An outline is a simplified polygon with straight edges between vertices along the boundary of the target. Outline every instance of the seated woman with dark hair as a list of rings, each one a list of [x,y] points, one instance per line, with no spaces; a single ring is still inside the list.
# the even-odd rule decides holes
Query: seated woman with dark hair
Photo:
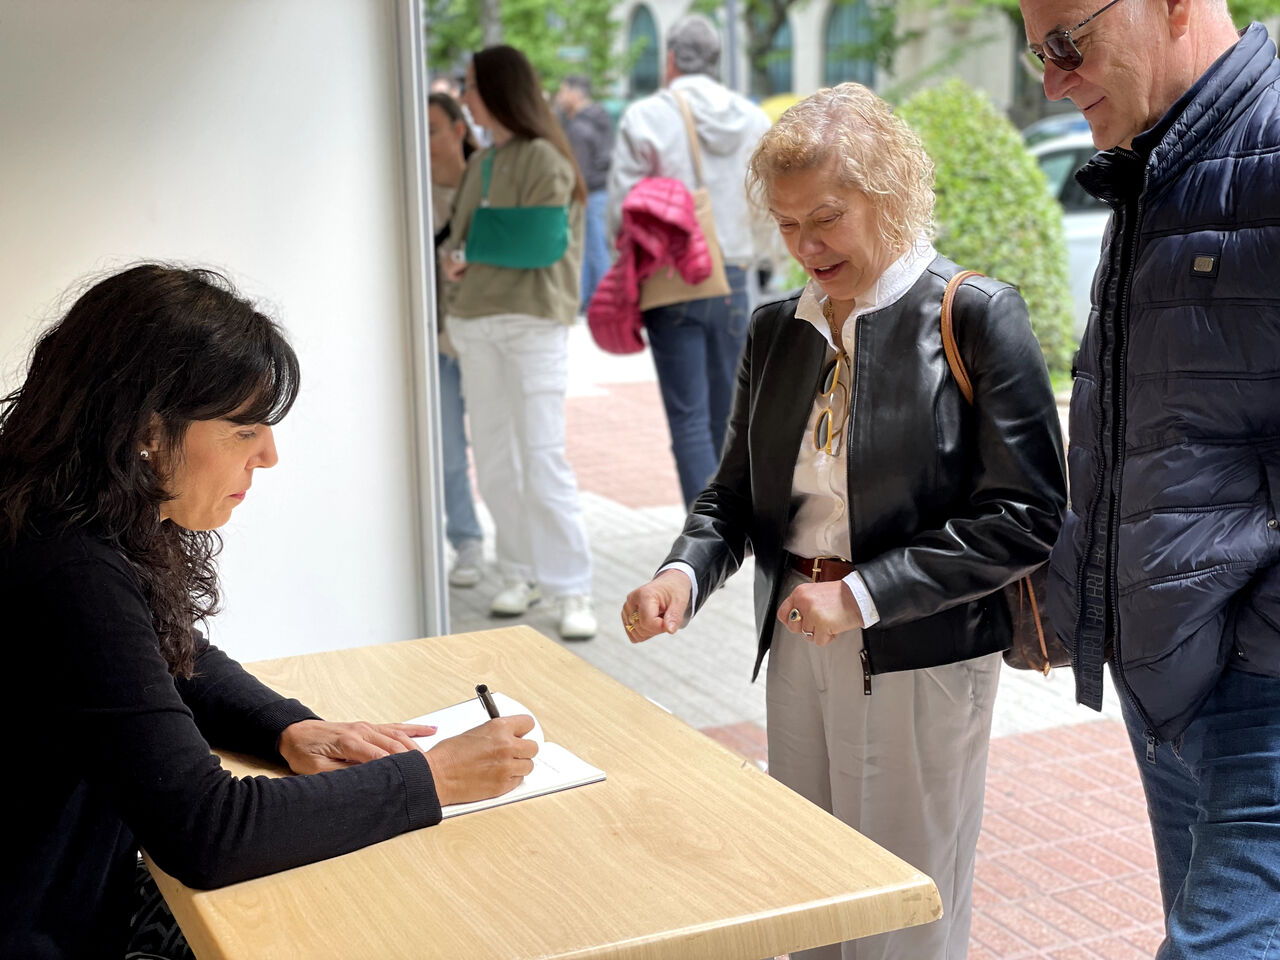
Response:
[[[193,629],[218,604],[217,533],[249,490],[255,471],[278,462],[271,428],[287,414],[299,390],[299,362],[279,329],[214,273],[147,264],[114,275],[92,286],[36,345],[25,382],[0,403],[0,592],[12,685],[3,710],[11,735],[21,731],[21,788],[9,791],[10,853],[0,886],[0,955],[30,958],[126,955],[139,844],[168,872],[191,887],[213,887],[331,857],[439,821],[441,804],[491,797],[515,787],[531,768],[530,717],[500,718],[422,752],[411,738],[435,733],[430,726],[324,722],[306,707],[263,686]],[[210,745],[287,763],[297,777],[237,779],[222,768]]]

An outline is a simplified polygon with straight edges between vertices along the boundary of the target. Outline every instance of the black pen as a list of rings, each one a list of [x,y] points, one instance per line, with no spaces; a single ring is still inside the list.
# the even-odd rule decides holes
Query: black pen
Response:
[[[475,688],[478,697],[485,709],[491,719],[496,719],[500,717],[499,712],[486,684],[478,684]]]

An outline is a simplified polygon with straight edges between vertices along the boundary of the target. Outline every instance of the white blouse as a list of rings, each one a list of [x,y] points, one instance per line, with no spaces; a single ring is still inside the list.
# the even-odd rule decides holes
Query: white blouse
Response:
[[[831,443],[832,453],[817,449],[813,439],[816,422],[828,405],[816,395],[798,453],[792,488],[792,508],[784,548],[797,557],[835,556],[848,559],[851,549],[848,520],[848,481],[845,443],[853,425],[847,421]],[[938,254],[927,238],[921,237],[858,298],[841,331],[843,347],[853,366],[857,319],[862,315],[888,307],[900,299],[916,282]],[[811,278],[798,301],[794,322],[811,324],[829,345],[824,366],[836,357],[836,349],[823,307],[828,298]],[[862,578],[855,569],[844,580],[859,606],[865,627],[879,622],[879,614]],[[661,569],[683,569],[693,585],[689,611],[696,607],[697,583],[691,566],[678,561]]]

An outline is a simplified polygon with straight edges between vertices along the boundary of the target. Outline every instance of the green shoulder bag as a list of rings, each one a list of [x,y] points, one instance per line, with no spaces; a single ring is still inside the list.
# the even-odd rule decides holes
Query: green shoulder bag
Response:
[[[515,269],[536,269],[548,267],[562,258],[569,246],[569,206],[490,207],[488,197],[494,150],[488,150],[482,160],[482,195],[480,206],[474,211],[467,235],[465,254],[468,263],[474,262]]]

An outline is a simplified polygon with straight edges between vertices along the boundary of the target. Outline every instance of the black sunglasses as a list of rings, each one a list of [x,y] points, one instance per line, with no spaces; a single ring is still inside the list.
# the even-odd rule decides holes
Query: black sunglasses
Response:
[[[1111,0],[1101,8],[1074,26],[1069,29],[1055,29],[1046,35],[1042,45],[1029,44],[1030,52],[1042,63],[1051,62],[1061,70],[1069,72],[1077,69],[1083,64],[1083,57],[1071,35],[1121,0]]]

